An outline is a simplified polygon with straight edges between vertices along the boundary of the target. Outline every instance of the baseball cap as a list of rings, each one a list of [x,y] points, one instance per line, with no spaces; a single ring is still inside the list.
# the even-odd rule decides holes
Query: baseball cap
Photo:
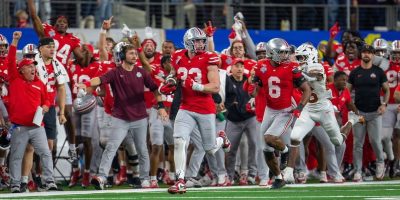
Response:
[[[370,45],[366,45],[368,44],[364,45],[363,45],[361,49],[361,52],[369,51],[370,53],[374,53],[375,51],[374,47]]]
[[[40,46],[47,45],[48,45],[52,43],[53,44],[54,44],[54,40],[53,39],[49,37],[44,37],[46,38],[42,38],[39,40],[38,49]]]
[[[232,63],[232,65],[237,65],[235,64],[240,63],[244,64],[244,60],[243,60],[239,58],[235,58]]]
[[[18,63],[17,68],[18,70],[22,67],[26,65],[34,64],[37,65],[37,62],[34,60],[29,58],[25,58],[23,59]]]

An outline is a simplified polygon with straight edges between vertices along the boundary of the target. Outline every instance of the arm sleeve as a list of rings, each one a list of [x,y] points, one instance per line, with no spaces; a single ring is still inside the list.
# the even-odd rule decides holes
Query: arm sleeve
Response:
[[[348,83],[351,83],[349,84],[354,85],[354,80],[355,82],[354,78],[355,74],[354,76],[355,72],[355,70],[352,70],[349,75],[348,79]]]
[[[8,63],[8,70],[10,81],[13,80],[18,77],[17,65],[16,60],[16,47],[12,45],[10,45],[9,50],[7,57]]]
[[[255,54],[256,48],[256,47],[254,43],[247,30],[244,33],[246,37],[244,38],[243,39],[244,42],[246,46],[247,55],[252,59],[257,60],[256,53]]]
[[[386,76],[384,72],[380,67],[379,70],[382,78],[381,79],[380,83],[381,85],[386,82],[388,81]]]
[[[100,77],[101,84],[107,84],[112,82],[114,78],[116,71],[116,69],[113,69],[106,73],[101,76]]]
[[[156,83],[155,83],[151,77],[150,73],[147,73],[147,72],[143,70],[142,72],[144,81],[144,85],[148,88],[149,88],[149,90],[153,92],[154,91],[158,89],[158,87]]]

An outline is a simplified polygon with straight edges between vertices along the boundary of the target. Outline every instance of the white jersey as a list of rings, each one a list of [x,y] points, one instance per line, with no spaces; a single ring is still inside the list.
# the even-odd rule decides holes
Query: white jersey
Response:
[[[330,89],[327,90],[326,85],[326,76],[324,70],[324,69],[321,64],[321,68],[317,67],[324,74],[322,80],[318,81],[316,78],[310,77],[307,78],[310,84],[310,86],[312,90],[311,96],[309,101],[306,105],[305,108],[310,111],[313,112],[317,112],[323,110],[328,110],[333,108],[330,100],[332,97],[332,93]],[[309,71],[317,69],[316,68],[310,66],[310,67],[306,68],[308,72]]]

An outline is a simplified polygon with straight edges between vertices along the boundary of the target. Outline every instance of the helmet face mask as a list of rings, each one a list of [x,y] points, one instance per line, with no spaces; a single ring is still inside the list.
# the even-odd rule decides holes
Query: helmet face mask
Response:
[[[296,59],[300,65],[305,65],[303,64],[309,65],[314,63],[318,63],[318,52],[317,50],[312,44],[308,43],[304,43],[298,47],[295,52],[296,58]]]
[[[201,28],[193,27],[186,31],[186,32],[183,39],[184,41],[184,45],[187,50],[193,53],[199,53],[203,52],[207,50],[207,37],[203,30],[199,29]]]
[[[279,64],[286,62],[289,60],[290,52],[290,47],[288,43],[284,40],[280,38],[274,38],[267,42],[267,57],[269,53],[270,55],[271,60]],[[268,50],[269,48],[269,52]]]
[[[400,40],[396,40],[392,42],[390,56],[390,60],[395,63],[400,64]]]
[[[39,53],[36,45],[32,44],[27,44],[22,50],[23,57],[26,58],[34,58],[37,53]]]
[[[375,40],[372,45],[373,46],[375,50],[375,54],[376,56],[380,56],[386,58],[390,57],[389,56],[388,52],[389,46],[388,42],[385,39],[379,38]]]
[[[8,48],[9,44],[7,38],[5,37],[1,34],[0,35],[0,57],[6,57],[6,56],[8,52]]]

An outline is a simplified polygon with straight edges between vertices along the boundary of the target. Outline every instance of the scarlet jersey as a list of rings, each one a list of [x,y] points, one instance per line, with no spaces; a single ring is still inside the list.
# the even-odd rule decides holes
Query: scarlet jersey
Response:
[[[171,63],[177,73],[177,76],[181,79],[178,81],[184,82],[188,76],[198,83],[203,84],[208,84],[209,82],[207,77],[208,73],[208,67],[211,65],[218,65],[219,61],[219,58],[217,54],[209,52],[205,52],[197,55],[190,59],[187,55],[187,49],[176,51],[171,57]],[[211,94],[207,94],[202,92],[193,91],[192,88],[182,87],[182,100],[180,108],[186,110],[202,114],[216,114],[216,108]]]
[[[348,76],[350,73],[350,72],[361,64],[361,61],[359,59],[353,60],[354,61],[350,63],[350,62],[347,58],[344,53],[343,53],[339,55],[335,61],[335,64],[334,64],[338,71],[342,71],[346,73]]]
[[[80,47],[80,39],[75,36],[71,33],[67,33],[63,35],[57,32],[54,28],[54,27],[46,23],[43,24],[44,31],[46,36],[54,39],[55,45],[56,51],[57,49],[56,57],[60,63],[61,62],[64,66],[67,66],[67,63],[70,57],[71,53],[75,48]]]
[[[222,65],[221,64],[221,69],[223,69],[227,71],[227,74],[231,74],[231,67],[233,59],[235,59],[235,57],[224,54],[222,54],[220,55],[221,59],[221,63],[225,63]],[[244,61],[244,75],[248,76],[253,68],[256,66],[257,62],[254,60],[245,58]]]
[[[391,62],[389,66],[388,70],[385,71],[386,76],[388,80],[388,84],[390,89],[390,95],[389,102],[387,103],[394,104],[395,102],[393,96],[397,86],[400,85],[399,83],[400,79],[400,64]]]
[[[165,77],[169,74],[159,65],[154,65],[154,67],[152,71],[151,72],[151,76],[154,82],[159,86],[165,81]],[[173,99],[173,95],[164,95],[162,94],[161,96],[165,106],[168,107],[170,107],[172,103]],[[157,103],[153,93],[152,92],[148,92],[152,95],[153,99],[152,105],[156,105]]]
[[[68,68],[68,74],[72,79],[71,84],[72,92],[72,96],[74,100],[77,96],[78,90],[78,85],[79,83],[83,83],[89,81],[93,78],[95,77],[98,72],[100,64],[98,62],[94,62],[90,63],[87,67],[82,67],[78,64],[74,62]]]
[[[146,108],[150,108],[153,106],[154,102],[156,102],[155,98],[154,93],[149,91],[149,89],[145,87],[144,97],[146,105]],[[152,67],[153,70],[152,71],[156,68],[161,68],[161,57],[162,57],[160,53],[158,52],[156,52],[154,56],[153,62],[149,63]],[[143,66],[138,58],[136,66],[141,67]],[[152,75],[152,77],[154,81],[154,77]]]
[[[348,120],[348,113],[349,111],[347,107],[347,104],[351,102],[351,95],[349,90],[345,87],[343,91],[339,92],[335,87],[333,83],[327,85],[330,90],[331,88],[332,94],[332,96],[331,101],[334,106],[336,106],[341,115],[343,124],[347,122]]]
[[[333,68],[326,62],[323,62],[322,65],[323,65],[326,76],[327,77],[333,76],[334,72]]]
[[[297,68],[299,64],[292,62],[288,63],[284,63],[276,67],[272,66],[267,58],[262,60],[258,61],[257,65],[256,76],[260,78],[262,82],[262,88],[265,90],[267,102],[267,106],[273,109],[278,110],[284,109],[292,106],[292,98],[293,91],[295,87],[293,82],[297,79],[302,77],[301,72]]]
[[[10,120],[12,123],[24,126],[36,126],[32,123],[32,119],[33,119],[38,106],[49,106],[49,102],[47,96],[46,87],[41,80],[37,77],[34,78],[34,80],[29,82],[25,80],[17,70],[16,55],[16,46],[10,45],[8,58],[9,57],[11,62],[8,62],[8,68],[10,71],[10,87],[10,94],[9,98],[10,100],[8,108]]]
[[[104,104],[104,108],[106,113],[111,115],[112,113],[112,109],[114,105],[114,100],[112,90],[109,84],[108,84],[104,86],[105,88]],[[110,61],[104,61],[100,63],[99,68],[96,75],[94,76],[97,77],[102,76],[102,75],[115,68],[116,66],[114,62]]]

